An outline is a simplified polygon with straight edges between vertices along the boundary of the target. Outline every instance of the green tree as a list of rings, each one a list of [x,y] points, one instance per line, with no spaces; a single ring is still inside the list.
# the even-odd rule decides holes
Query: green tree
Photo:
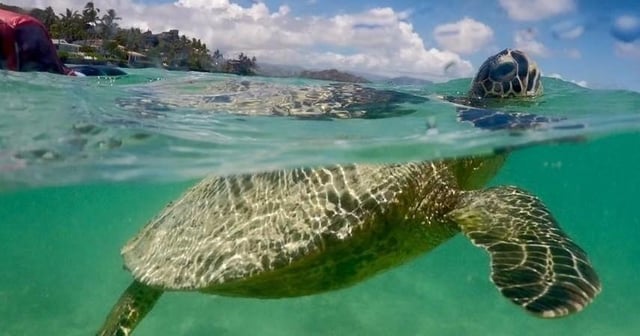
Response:
[[[101,21],[101,26],[103,30],[103,36],[102,34],[103,39],[109,40],[114,37],[118,30],[118,26],[117,21],[122,19],[116,15],[116,11],[113,9],[109,9],[105,15],[104,14]]]
[[[127,50],[138,51],[142,51],[147,48],[145,48],[143,33],[141,32],[139,28],[132,28],[128,29],[119,29],[114,38],[120,45],[124,46]]]
[[[128,51],[142,52],[159,65],[165,64],[172,68],[213,71],[220,71],[246,75],[254,74],[257,63],[256,57],[251,57],[241,52],[236,59],[225,59],[223,54],[218,48],[211,54],[206,44],[199,39],[179,35],[177,30],[173,30],[159,34],[154,34],[150,31],[143,33],[138,28],[120,29],[118,22],[120,18],[114,9],[110,9],[100,17],[100,9],[96,8],[93,1],[88,1],[79,14],[77,10],[68,9],[63,13],[56,15],[52,8],[25,10],[16,6],[9,6],[0,4],[0,8],[4,8],[21,13],[29,13],[41,21],[49,30],[53,38],[63,38],[70,42],[79,40],[101,38],[103,41],[102,54],[113,61],[127,61]],[[81,51],[94,56],[99,56],[98,51],[88,46],[82,46]]]
[[[97,23],[99,19],[98,14],[100,11],[100,9],[96,8],[93,2],[87,2],[82,12],[82,16],[85,22],[88,23]]]
[[[93,2],[87,2],[82,12],[82,19],[83,19],[88,38],[93,39],[97,38],[99,35],[99,25],[101,20],[98,15],[101,9],[96,8]]]
[[[120,47],[116,41],[114,40],[110,40],[112,41],[108,41],[103,44],[103,48],[107,55],[107,58],[112,58],[117,61],[127,61],[128,56],[126,52],[122,49]]]
[[[85,39],[86,35],[84,28],[84,24],[82,18],[77,11],[73,11],[67,8],[65,13],[60,15],[59,19],[57,23],[56,31],[60,34],[59,38],[60,37],[70,42],[77,40]]]
[[[233,73],[241,75],[251,75],[255,74],[255,69],[257,65],[257,60],[255,56],[251,58],[244,54],[245,53],[240,53],[237,59],[227,60],[224,67],[225,72]]]
[[[52,27],[58,20],[58,18],[52,7],[49,6],[43,10],[36,8],[31,10],[28,14],[39,20],[47,28],[50,32]]]
[[[218,49],[216,49],[211,56],[212,68],[213,71],[217,71],[218,72],[224,71],[225,63],[224,56],[222,52]]]

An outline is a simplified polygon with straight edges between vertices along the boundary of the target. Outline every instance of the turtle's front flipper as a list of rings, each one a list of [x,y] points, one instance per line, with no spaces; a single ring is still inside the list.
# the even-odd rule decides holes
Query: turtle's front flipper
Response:
[[[487,250],[491,258],[491,279],[504,296],[537,316],[548,318],[559,317],[579,311],[592,301],[601,289],[599,280],[584,251],[577,245],[562,231],[549,211],[536,197],[514,187],[500,187],[479,191],[473,191],[465,194],[457,208],[449,214],[450,218],[458,224],[463,232],[474,244]]]
[[[152,308],[163,292],[162,290],[156,289],[134,280],[131,285],[127,288],[109,314],[103,326],[97,334],[99,336],[127,336],[131,334],[137,325]]]
[[[496,111],[488,109],[471,107],[457,107],[458,121],[470,122],[476,127],[489,130],[522,130],[538,128],[544,126],[554,128],[582,128],[585,126],[579,123],[573,124],[564,123],[553,126],[553,123],[557,123],[565,120],[565,118],[541,116],[529,113],[517,112],[508,112]]]

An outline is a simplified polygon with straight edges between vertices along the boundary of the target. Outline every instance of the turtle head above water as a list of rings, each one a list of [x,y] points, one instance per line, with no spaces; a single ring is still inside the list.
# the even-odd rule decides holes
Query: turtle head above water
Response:
[[[540,79],[541,76],[537,64],[523,52],[519,50],[509,49],[505,49],[500,52],[488,58],[480,67],[473,81],[469,94],[470,98],[481,98],[490,97],[499,98],[514,97],[537,96],[541,94],[543,89]]]

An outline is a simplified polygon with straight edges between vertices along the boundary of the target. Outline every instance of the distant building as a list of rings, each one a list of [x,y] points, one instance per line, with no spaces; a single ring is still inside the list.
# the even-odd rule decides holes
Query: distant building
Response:
[[[77,44],[69,43],[66,40],[62,39],[52,39],[51,41],[59,52],[76,53],[80,53],[80,51],[81,45]]]
[[[167,32],[163,32],[157,35],[160,39],[162,39],[170,41],[174,41],[179,40],[180,36],[179,35],[179,30],[175,29],[172,29]]]
[[[90,39],[86,40],[77,40],[72,43],[84,46],[88,46],[97,49],[95,50],[99,50],[102,48],[103,44],[103,40],[101,39]]]
[[[51,40],[55,47],[58,53],[62,52],[67,53],[70,57],[75,58],[79,58],[87,60],[94,60],[97,58],[92,56],[87,56],[84,52],[80,51],[83,45],[75,43],[69,43],[63,39],[53,39]]]
[[[135,64],[144,63],[149,61],[146,55],[144,54],[133,51],[127,51],[128,59],[128,63],[131,64]]]
[[[143,38],[143,43],[146,49],[152,48],[158,46],[159,42],[158,34],[154,34],[150,31],[148,31],[142,34]]]

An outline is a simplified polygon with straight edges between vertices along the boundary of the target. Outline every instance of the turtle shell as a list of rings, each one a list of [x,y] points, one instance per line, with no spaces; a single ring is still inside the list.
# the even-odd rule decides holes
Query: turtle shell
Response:
[[[177,201],[169,205],[136,236],[124,246],[122,252],[126,266],[138,281],[159,288],[173,290],[196,290],[247,296],[276,296],[309,294],[345,286],[401,263],[434,247],[457,232],[457,228],[439,219],[454,205],[457,194],[453,176],[446,162],[425,162],[397,165],[365,165],[333,166],[328,168],[283,170],[265,173],[205,178]],[[229,284],[266,276],[283,269],[294,269],[296,281],[304,282],[295,286],[298,292],[286,293],[277,289],[264,293],[238,292],[238,288],[232,289]],[[317,279],[313,276],[315,266],[326,268],[317,272]],[[263,283],[254,287],[263,290],[270,288]],[[283,277],[274,277],[280,283]]]

